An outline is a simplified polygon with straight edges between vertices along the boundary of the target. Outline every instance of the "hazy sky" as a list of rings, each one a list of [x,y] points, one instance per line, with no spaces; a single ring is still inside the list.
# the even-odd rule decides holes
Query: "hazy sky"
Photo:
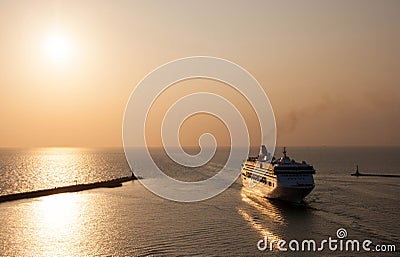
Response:
[[[349,1],[121,1],[0,1],[0,146],[122,146],[122,122],[124,109],[131,92],[144,76],[160,65],[178,58],[196,55],[216,56],[233,61],[248,70],[262,84],[276,113],[278,145],[400,145],[400,1]],[[214,131],[223,143],[227,143],[226,130],[217,120],[207,117],[194,117],[182,127],[182,143],[195,145],[198,135],[209,130]],[[151,144],[157,144],[159,129],[156,121],[150,125]],[[245,113],[246,107],[228,90],[219,90],[237,103]],[[172,97],[187,92],[177,85],[168,93]],[[171,98],[165,97],[158,103],[166,109]],[[209,85],[203,81],[193,87],[203,91]]]

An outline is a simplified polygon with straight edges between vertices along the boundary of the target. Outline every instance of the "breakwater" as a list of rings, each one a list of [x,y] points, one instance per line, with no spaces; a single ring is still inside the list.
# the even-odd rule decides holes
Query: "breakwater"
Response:
[[[50,195],[62,193],[72,192],[76,192],[93,189],[98,188],[110,188],[122,186],[122,183],[125,182],[131,181],[136,179],[134,175],[126,177],[119,178],[103,181],[90,183],[70,185],[68,186],[57,187],[49,189],[45,189],[27,192],[16,193],[5,195],[0,195],[0,202],[12,201],[22,199],[33,198]]]
[[[393,177],[391,178],[396,177],[400,178],[400,175],[388,174],[373,174],[357,173],[352,173],[351,176],[361,177],[365,176],[363,177]]]

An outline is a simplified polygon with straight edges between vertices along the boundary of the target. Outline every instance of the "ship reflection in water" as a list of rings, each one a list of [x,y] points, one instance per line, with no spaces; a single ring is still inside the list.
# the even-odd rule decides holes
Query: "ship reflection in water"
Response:
[[[299,204],[293,204],[277,200],[266,199],[243,187],[240,192],[241,200],[243,204],[239,206],[237,210],[240,215],[250,226],[254,230],[260,235],[260,239],[267,237],[269,242],[283,240],[298,238],[314,237],[317,235],[311,235],[300,228],[305,226],[310,227],[314,227],[313,215],[314,216],[313,209],[307,203]],[[277,250],[277,244],[272,244],[273,249]],[[289,239],[288,235],[291,235]]]
[[[262,222],[262,219],[259,219],[258,216],[254,216],[243,208],[238,208],[238,213],[242,216],[244,220],[250,224],[252,228],[260,234],[261,238],[267,237],[270,240],[282,240],[282,238],[274,232]],[[273,221],[282,224],[284,220],[277,209],[271,204],[263,206],[259,203],[256,202],[248,197],[245,192],[244,193],[242,188],[241,197],[242,201],[250,206],[256,210],[259,211],[261,215],[265,215],[269,217]]]
[[[268,226],[263,221],[265,217],[268,217],[271,222],[283,225],[285,221],[280,212],[272,203],[265,199],[258,199],[261,200],[265,200],[260,203],[256,201],[257,196],[251,194],[246,188],[241,188],[241,200],[250,207],[250,210],[245,210],[249,208],[238,208],[238,213],[242,216],[244,220],[250,224],[252,228],[260,234],[261,238],[268,237],[269,240],[277,240],[277,241],[282,239],[279,235]],[[255,213],[259,213],[259,215],[255,215]],[[259,217],[263,215],[264,217]]]
[[[257,196],[253,196],[253,199],[249,198],[250,196],[251,198],[251,194],[246,188],[242,188],[241,193],[241,195],[242,201],[248,204],[256,209],[263,215],[265,215],[272,219],[275,222],[280,224],[284,224],[286,222],[285,221],[281,214],[280,210],[273,205],[269,200],[260,198],[261,202],[256,202],[255,198],[257,198]]]

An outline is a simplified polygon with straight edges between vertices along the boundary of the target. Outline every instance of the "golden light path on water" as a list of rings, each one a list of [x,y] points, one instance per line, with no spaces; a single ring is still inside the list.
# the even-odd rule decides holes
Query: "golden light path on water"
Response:
[[[75,221],[79,215],[79,211],[80,195],[73,193],[71,194],[57,194],[52,196],[46,197],[36,205],[35,210],[37,216],[44,226],[50,229],[55,230],[66,228],[68,226]]]
[[[87,194],[77,193],[62,193],[39,198],[31,203],[32,215],[27,217],[28,227],[36,228],[30,232],[35,234],[31,236],[32,241],[30,246],[46,247],[40,251],[47,256],[74,256],[78,254],[77,252],[88,233],[87,221],[83,217],[90,217],[94,214],[88,209],[89,204]],[[36,182],[49,188],[53,185],[60,186],[88,182],[77,179],[79,176],[78,172],[90,173],[89,169],[81,165],[87,163],[86,157],[79,148],[47,148],[45,149],[40,149],[35,161],[35,169],[41,173],[50,175],[39,177]]]
[[[58,194],[6,203],[2,203],[0,210],[2,213],[0,218],[3,230],[2,231],[4,237],[0,242],[0,256],[91,256],[102,251],[112,251],[113,244],[109,244],[112,237],[109,233],[115,233],[113,224],[115,213],[110,214],[111,203],[103,204],[109,194],[99,198],[96,192],[113,191],[113,189],[101,189],[81,192]],[[119,149],[112,149],[106,154],[101,150],[95,150],[83,148],[33,148],[24,149],[19,152],[12,150],[3,155],[5,166],[10,171],[3,177],[4,192],[26,192],[44,189],[88,183],[116,178],[130,174],[130,170],[124,161],[125,157]],[[103,240],[103,245],[98,242]]]
[[[75,255],[80,242],[84,240],[81,238],[83,235],[82,231],[85,222],[82,219],[82,214],[85,212],[84,195],[77,193],[67,193],[63,194],[58,194],[45,197],[42,198],[38,201],[33,202],[32,210],[34,210],[33,215],[30,219],[30,223],[35,224],[36,230],[32,232],[35,233],[34,239],[38,245],[46,245],[45,242],[47,242],[47,249],[43,249],[47,256],[56,256],[67,255],[71,256]]]
[[[51,172],[51,180],[55,182],[60,185],[67,185],[74,184],[76,179],[78,176],[77,172],[79,172],[78,166],[82,161],[82,156],[79,148],[49,148],[43,150],[47,154],[41,154],[37,156],[36,165],[36,170],[40,171],[41,174],[45,174]],[[40,183],[46,184],[49,181],[40,181]],[[40,179],[50,179],[46,176]]]
[[[30,209],[32,210],[31,215],[25,217],[29,227],[34,227],[35,229],[31,231],[23,231],[26,233],[32,233],[30,245],[42,246],[47,245],[41,252],[47,256],[58,256],[65,255],[72,256],[76,254],[76,249],[81,241],[82,230],[84,226],[84,222],[81,218],[85,211],[85,195],[77,193],[66,193],[62,194],[57,194],[39,198],[31,203]],[[75,184],[78,170],[77,167],[81,161],[82,156],[79,149],[71,148],[48,148],[44,149],[38,149],[34,164],[34,169],[40,174],[48,174],[48,176],[40,176],[36,177],[35,182],[38,188],[43,187],[50,188],[55,185],[58,186]]]

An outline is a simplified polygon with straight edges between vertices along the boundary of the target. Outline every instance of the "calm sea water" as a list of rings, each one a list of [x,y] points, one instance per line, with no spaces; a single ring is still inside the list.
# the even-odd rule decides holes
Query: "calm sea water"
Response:
[[[356,177],[349,176],[358,163],[362,172],[400,174],[400,147],[374,148],[289,148],[289,155],[297,160],[306,160],[317,168],[315,189],[300,206],[264,199],[244,191],[239,180],[223,193],[211,199],[195,203],[179,203],[161,199],[147,190],[137,181],[124,183],[123,187],[97,189],[75,193],[69,193],[11,202],[0,203],[0,256],[126,256],[149,255],[215,255],[222,256],[281,255],[277,249],[260,252],[257,248],[257,242],[266,236],[270,239],[296,240],[313,239],[318,242],[329,237],[336,238],[336,231],[340,228],[347,229],[347,239],[370,240],[375,244],[396,244],[397,253],[323,251],[323,255],[346,256],[360,255],[381,256],[398,256],[400,232],[399,216],[400,206],[398,199],[400,191],[400,178]],[[80,183],[98,181],[130,175],[130,170],[121,149],[101,149],[46,148],[42,149],[0,149],[0,195]],[[160,152],[154,151],[153,155],[159,166],[169,175],[185,181],[198,181],[211,176],[222,167],[227,152],[222,151],[205,167],[194,169],[183,168],[173,163]],[[322,254],[311,252],[285,252],[290,256]]]

